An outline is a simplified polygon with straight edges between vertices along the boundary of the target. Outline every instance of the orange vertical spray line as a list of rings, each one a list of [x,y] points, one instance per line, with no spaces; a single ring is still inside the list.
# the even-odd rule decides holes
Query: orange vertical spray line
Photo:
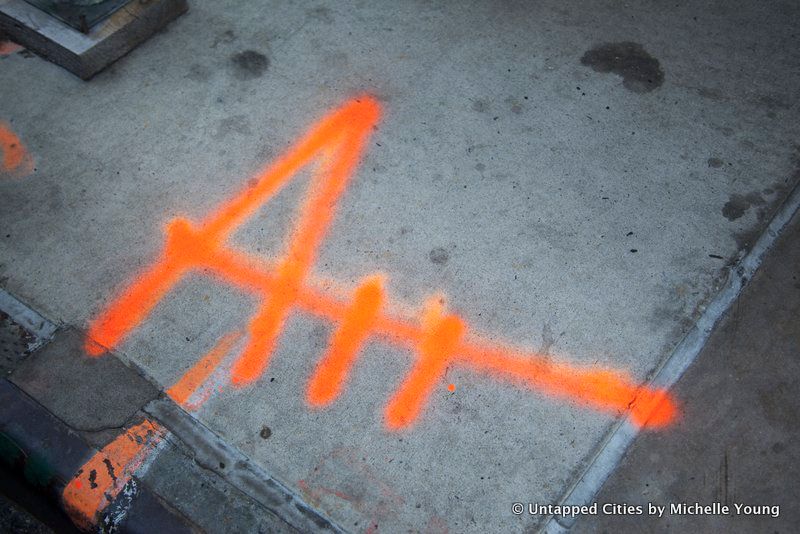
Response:
[[[330,404],[340,393],[351,369],[371,330],[380,310],[384,297],[381,277],[375,276],[366,280],[355,292],[352,304],[338,328],[333,334],[327,350],[318,363],[315,371],[310,380],[307,391],[307,400],[312,406],[321,407]]]
[[[449,363],[452,361],[459,343],[466,329],[463,320],[455,315],[442,315],[437,299],[427,305],[424,321],[427,327],[427,331],[419,346],[419,356],[408,375],[387,405],[385,413],[386,424],[390,429],[397,430],[410,425],[418,416],[436,384],[442,379]]]
[[[295,301],[298,287],[302,273],[297,266],[287,262],[279,267],[275,288],[270,297],[262,303],[248,326],[249,342],[232,369],[232,381],[234,385],[244,385],[256,380],[267,366],[285,322],[289,310]]]

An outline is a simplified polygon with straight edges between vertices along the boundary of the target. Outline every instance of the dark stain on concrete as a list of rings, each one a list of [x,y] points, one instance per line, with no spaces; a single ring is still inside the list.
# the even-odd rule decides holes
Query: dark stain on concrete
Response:
[[[557,335],[553,328],[552,321],[547,321],[543,324],[542,333],[542,346],[540,352],[541,355],[548,356],[551,349],[561,336],[562,337],[566,332],[564,331]]]
[[[269,66],[269,59],[263,54],[254,50],[247,50],[231,55],[230,60],[234,69],[234,76],[240,80],[251,80],[260,77],[265,73]]]
[[[720,168],[722,167],[724,162],[720,159],[715,157],[712,157],[707,160],[708,167],[713,168]]]
[[[195,63],[191,65],[187,74],[186,73],[186,78],[195,81],[200,82],[204,82],[209,80],[211,76],[210,70],[203,65]]]
[[[771,110],[778,109],[789,110],[792,106],[792,102],[781,97],[782,96],[768,95],[762,95],[758,100],[759,103],[762,104]]]
[[[489,104],[486,100],[478,99],[472,102],[472,110],[481,113],[487,112],[489,109]]]
[[[233,42],[237,37],[232,29],[228,29],[221,33],[217,34],[210,48],[215,48],[221,43],[225,44],[229,44]]]
[[[251,135],[252,133],[249,121],[245,115],[234,115],[218,121],[216,130],[213,136],[217,140],[222,139],[233,133],[244,135]]]
[[[449,259],[449,253],[445,249],[441,247],[433,248],[429,253],[429,258],[431,262],[437,265],[442,265],[446,264]]]
[[[648,54],[641,45],[633,42],[625,41],[626,42],[608,43],[602,44],[586,52],[581,59],[581,64],[588,66],[598,72],[611,72],[623,77],[623,86],[630,91],[638,93],[650,92],[662,85],[664,78],[664,73],[657,59]]]
[[[726,217],[729,221],[733,221],[743,216],[752,205],[762,205],[766,202],[759,192],[753,192],[746,195],[732,194],[722,209],[722,215]]]

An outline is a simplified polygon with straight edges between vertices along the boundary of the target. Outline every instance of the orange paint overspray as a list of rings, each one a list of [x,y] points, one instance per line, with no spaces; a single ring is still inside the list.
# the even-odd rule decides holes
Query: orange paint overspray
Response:
[[[2,154],[2,161],[0,169],[5,174],[15,177],[25,177],[33,171],[33,160],[18,136],[14,133],[6,123],[0,122],[0,151]]]
[[[24,49],[22,46],[12,41],[6,41],[0,40],[0,57],[5,57],[20,51]]]
[[[321,120],[284,155],[256,177],[254,184],[224,203],[199,224],[177,217],[166,224],[166,242],[158,258],[90,324],[85,351],[96,356],[115,347],[148,316],[156,304],[187,274],[203,272],[260,297],[260,303],[247,328],[247,343],[231,371],[231,382],[239,387],[255,382],[268,365],[289,312],[295,308],[337,323],[327,350],[308,382],[307,399],[311,406],[320,407],[329,404],[341,393],[348,375],[364,343],[372,336],[411,350],[418,359],[386,406],[386,427],[396,430],[410,426],[419,416],[432,391],[449,365],[461,364],[476,371],[588,407],[618,414],[630,410],[632,422],[640,426],[660,427],[671,423],[678,412],[674,401],[667,391],[639,386],[623,372],[552,361],[541,355],[485,341],[471,333],[466,321],[456,314],[443,314],[442,298],[432,299],[419,322],[393,311],[385,295],[383,276],[380,283],[368,278],[347,299],[322,288],[308,277],[319,248],[333,218],[337,202],[347,186],[380,114],[378,102],[368,96],[350,101]],[[229,236],[272,198],[294,175],[314,161],[318,164],[297,224],[291,234],[287,255],[271,263],[227,246]]]
[[[236,331],[226,335],[203,357],[192,367],[172,386],[165,393],[178,404],[186,408],[195,409],[199,407],[197,403],[189,405],[189,400],[193,393],[199,389],[208,379],[236,343],[242,336],[242,332]]]

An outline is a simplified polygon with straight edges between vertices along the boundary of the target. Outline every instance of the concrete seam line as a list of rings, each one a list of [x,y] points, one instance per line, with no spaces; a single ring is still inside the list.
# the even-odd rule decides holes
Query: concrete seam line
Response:
[[[16,323],[24,328],[36,337],[36,342],[28,347],[31,352],[42,345],[52,337],[57,328],[56,324],[50,321],[10,293],[0,287],[0,311],[4,312]]]
[[[142,410],[156,420],[168,430],[170,434],[181,441],[192,452],[194,461],[201,467],[214,473],[238,490],[252,498],[293,528],[301,532],[332,532],[338,534],[346,532],[321,511],[313,507],[245,455],[235,447],[229,444],[195,417],[182,409],[170,400],[164,398],[152,400]]]
[[[752,248],[730,272],[728,279],[723,287],[712,300],[696,323],[674,349],[672,353],[662,364],[649,384],[653,387],[670,389],[694,361],[705,345],[718,321],[724,316],[757,270],[766,254],[800,207],[800,183],[797,183]],[[594,457],[577,481],[559,502],[563,505],[589,505],[612,472],[616,469],[625,453],[639,433],[638,427],[632,424],[627,415],[610,429]],[[540,531],[550,534],[559,534],[569,531],[576,521],[577,517],[551,516]]]

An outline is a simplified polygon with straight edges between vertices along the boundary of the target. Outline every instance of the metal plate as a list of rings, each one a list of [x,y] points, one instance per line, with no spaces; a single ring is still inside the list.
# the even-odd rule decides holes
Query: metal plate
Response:
[[[92,27],[106,18],[131,0],[25,0],[25,1],[83,33],[88,33]]]

